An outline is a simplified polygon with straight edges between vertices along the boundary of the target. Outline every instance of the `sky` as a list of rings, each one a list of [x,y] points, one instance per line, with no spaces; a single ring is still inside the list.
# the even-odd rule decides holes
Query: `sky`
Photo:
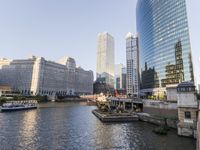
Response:
[[[48,60],[56,61],[65,56],[69,56],[75,58],[77,65],[79,65],[85,69],[96,71],[97,33],[107,31],[115,38],[115,64],[121,63],[125,64],[126,54],[125,37],[128,32],[136,33],[136,4],[137,0],[0,0],[0,58],[18,59],[31,57],[32,55],[45,57]],[[198,58],[200,57],[199,42],[200,15],[199,10],[200,0],[186,0],[187,4],[191,41],[194,63],[194,67],[199,69],[195,69],[195,74],[200,74],[200,68]]]

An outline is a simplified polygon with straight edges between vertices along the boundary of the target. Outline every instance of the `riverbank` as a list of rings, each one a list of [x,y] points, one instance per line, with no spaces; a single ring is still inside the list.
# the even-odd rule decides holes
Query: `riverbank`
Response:
[[[77,97],[71,97],[67,98],[61,99],[56,99],[55,102],[87,102],[87,99],[85,99]]]

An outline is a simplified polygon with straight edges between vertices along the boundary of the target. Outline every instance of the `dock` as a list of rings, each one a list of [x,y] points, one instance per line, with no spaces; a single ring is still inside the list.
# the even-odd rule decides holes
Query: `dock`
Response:
[[[128,113],[116,114],[112,114],[101,112],[98,110],[93,110],[92,113],[103,122],[129,122],[138,121],[138,116],[133,114]]]

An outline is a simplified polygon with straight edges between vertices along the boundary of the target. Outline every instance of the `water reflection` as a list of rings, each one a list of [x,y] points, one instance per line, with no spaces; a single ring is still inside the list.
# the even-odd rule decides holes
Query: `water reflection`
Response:
[[[19,134],[20,140],[19,142],[19,146],[22,148],[27,147],[35,149],[36,148],[36,144],[32,144],[36,142],[38,129],[37,124],[38,120],[37,122],[37,110],[30,110],[32,111],[27,111],[22,114],[23,117],[20,123]]]
[[[25,111],[10,113],[0,113],[0,150],[9,150],[18,149],[37,150],[56,149],[63,150],[67,149],[78,150],[111,149],[152,150],[161,150],[159,149],[168,150],[195,150],[195,142],[193,139],[177,137],[176,131],[170,131],[167,136],[159,136],[152,133],[153,125],[141,122],[127,123],[102,123],[90,112],[95,108],[78,104],[68,103],[50,103],[48,104],[41,104],[38,110]]]

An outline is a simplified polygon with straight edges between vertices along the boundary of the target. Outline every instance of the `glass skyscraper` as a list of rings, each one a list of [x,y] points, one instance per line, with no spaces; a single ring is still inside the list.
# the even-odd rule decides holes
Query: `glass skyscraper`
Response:
[[[164,89],[167,85],[179,83],[183,81],[194,81],[193,72],[190,41],[188,23],[186,7],[186,0],[138,0],[137,5],[137,29],[139,41],[140,55],[141,77],[141,89],[148,94],[151,95],[155,89]]]

